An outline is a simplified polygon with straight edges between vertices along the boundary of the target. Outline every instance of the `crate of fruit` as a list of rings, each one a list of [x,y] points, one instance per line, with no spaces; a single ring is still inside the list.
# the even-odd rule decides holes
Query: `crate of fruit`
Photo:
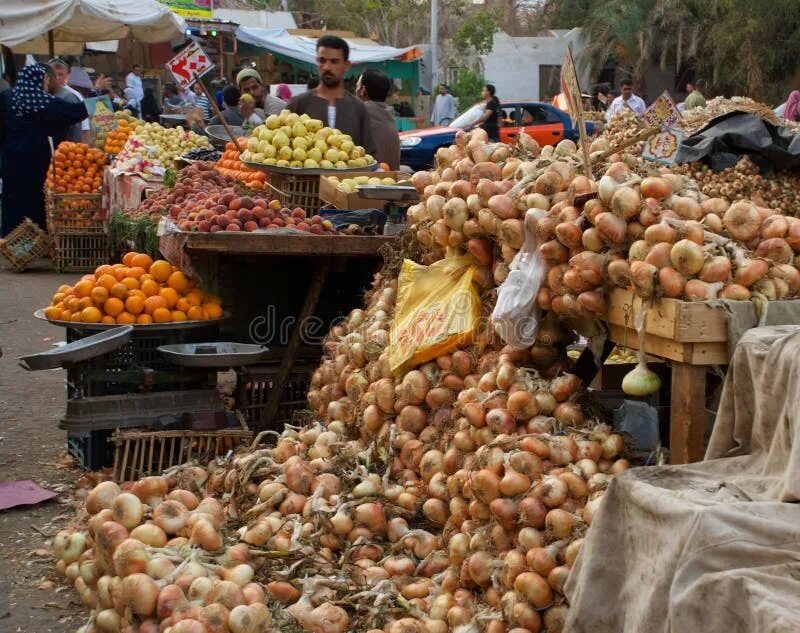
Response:
[[[46,196],[47,226],[51,235],[99,235],[107,233],[108,225],[108,216],[107,211],[103,206],[102,193],[72,193],[60,194],[48,191]]]
[[[4,238],[0,240],[0,252],[10,263],[13,270],[19,272],[35,259],[44,255],[50,250],[51,244],[47,235],[37,224],[26,218]]]

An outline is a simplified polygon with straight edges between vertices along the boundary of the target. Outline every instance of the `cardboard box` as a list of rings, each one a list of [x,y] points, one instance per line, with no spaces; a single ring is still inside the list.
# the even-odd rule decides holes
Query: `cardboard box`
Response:
[[[320,176],[319,196],[321,200],[339,209],[354,210],[376,208],[382,210],[387,201],[361,198],[357,193],[346,193],[338,189],[336,183],[331,182],[327,173]],[[397,181],[410,179],[409,175],[398,171],[372,172],[344,172],[334,174],[340,181],[349,178],[360,176],[387,178],[392,178]]]

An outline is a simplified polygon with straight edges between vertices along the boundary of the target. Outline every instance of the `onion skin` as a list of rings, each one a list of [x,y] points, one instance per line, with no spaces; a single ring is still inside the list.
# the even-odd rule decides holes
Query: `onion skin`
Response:
[[[622,382],[622,388],[623,392],[631,396],[642,397],[650,395],[658,391],[661,386],[661,381],[657,374],[653,372],[643,363],[639,363],[636,367],[625,375]]]
[[[723,216],[722,220],[725,228],[732,237],[737,240],[742,242],[746,242],[757,236],[761,225],[761,217],[756,207],[749,201],[743,200],[730,206]]]

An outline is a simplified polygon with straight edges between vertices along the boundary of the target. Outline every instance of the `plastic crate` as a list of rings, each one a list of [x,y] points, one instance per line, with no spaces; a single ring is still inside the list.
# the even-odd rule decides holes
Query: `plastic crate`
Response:
[[[267,405],[279,368],[278,364],[247,366],[237,371],[236,400],[236,409],[241,412],[247,424],[262,430]],[[277,426],[292,421],[294,412],[308,407],[307,396],[314,367],[310,364],[292,369],[282,395],[275,421]]]
[[[216,383],[216,372],[201,368],[189,368],[175,366],[157,350],[158,346],[188,343],[196,343],[219,340],[219,322],[213,322],[201,327],[150,331],[147,327],[135,328],[128,343],[111,352],[67,367],[67,391],[69,399],[136,393],[145,389],[155,392],[213,387]],[[66,338],[68,344],[89,336],[94,332],[67,327]]]
[[[320,176],[284,174],[270,173],[270,185],[280,192],[279,197],[283,205],[289,208],[299,207],[304,209],[310,214],[316,213],[324,204],[319,195],[320,181]]]
[[[48,236],[39,226],[28,218],[26,218],[4,238],[0,240],[0,252],[10,263],[13,270],[17,272],[22,271],[31,261],[44,255],[49,252],[51,244]]]
[[[252,442],[253,433],[243,424],[243,428],[212,431],[182,431],[119,430],[113,433],[112,440],[114,448],[113,463],[113,478],[117,481],[132,481],[144,476],[159,474],[168,468],[195,460],[204,465],[216,457],[222,455],[242,444]]]
[[[112,430],[106,430],[83,432],[67,432],[67,451],[78,463],[81,467],[87,470],[97,470],[112,466],[114,462],[114,446],[110,441]]]
[[[57,234],[53,236],[53,259],[58,272],[93,272],[99,265],[110,263],[110,241],[107,234],[91,234]]]
[[[58,194],[47,192],[46,201],[47,205],[47,227],[50,235],[103,235],[107,233],[108,227],[108,211],[102,207],[102,193],[82,194]]]

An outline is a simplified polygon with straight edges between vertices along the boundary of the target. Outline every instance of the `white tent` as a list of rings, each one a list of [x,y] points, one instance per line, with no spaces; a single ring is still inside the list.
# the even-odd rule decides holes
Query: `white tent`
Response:
[[[82,48],[84,43],[118,40],[129,35],[141,42],[163,42],[180,38],[187,28],[185,21],[156,0],[1,0],[0,5],[0,42],[16,52],[47,53],[49,46],[48,33],[52,32],[52,38],[56,53],[67,54]]]
[[[236,37],[241,42],[266,49],[276,54],[311,64],[316,64],[316,38],[292,35],[285,29],[271,29],[247,27],[239,27],[236,32]],[[380,62],[397,59],[416,49],[418,47],[398,48],[374,44],[369,44],[361,40],[355,41],[348,41],[350,48],[349,60],[355,65],[363,63]]]

